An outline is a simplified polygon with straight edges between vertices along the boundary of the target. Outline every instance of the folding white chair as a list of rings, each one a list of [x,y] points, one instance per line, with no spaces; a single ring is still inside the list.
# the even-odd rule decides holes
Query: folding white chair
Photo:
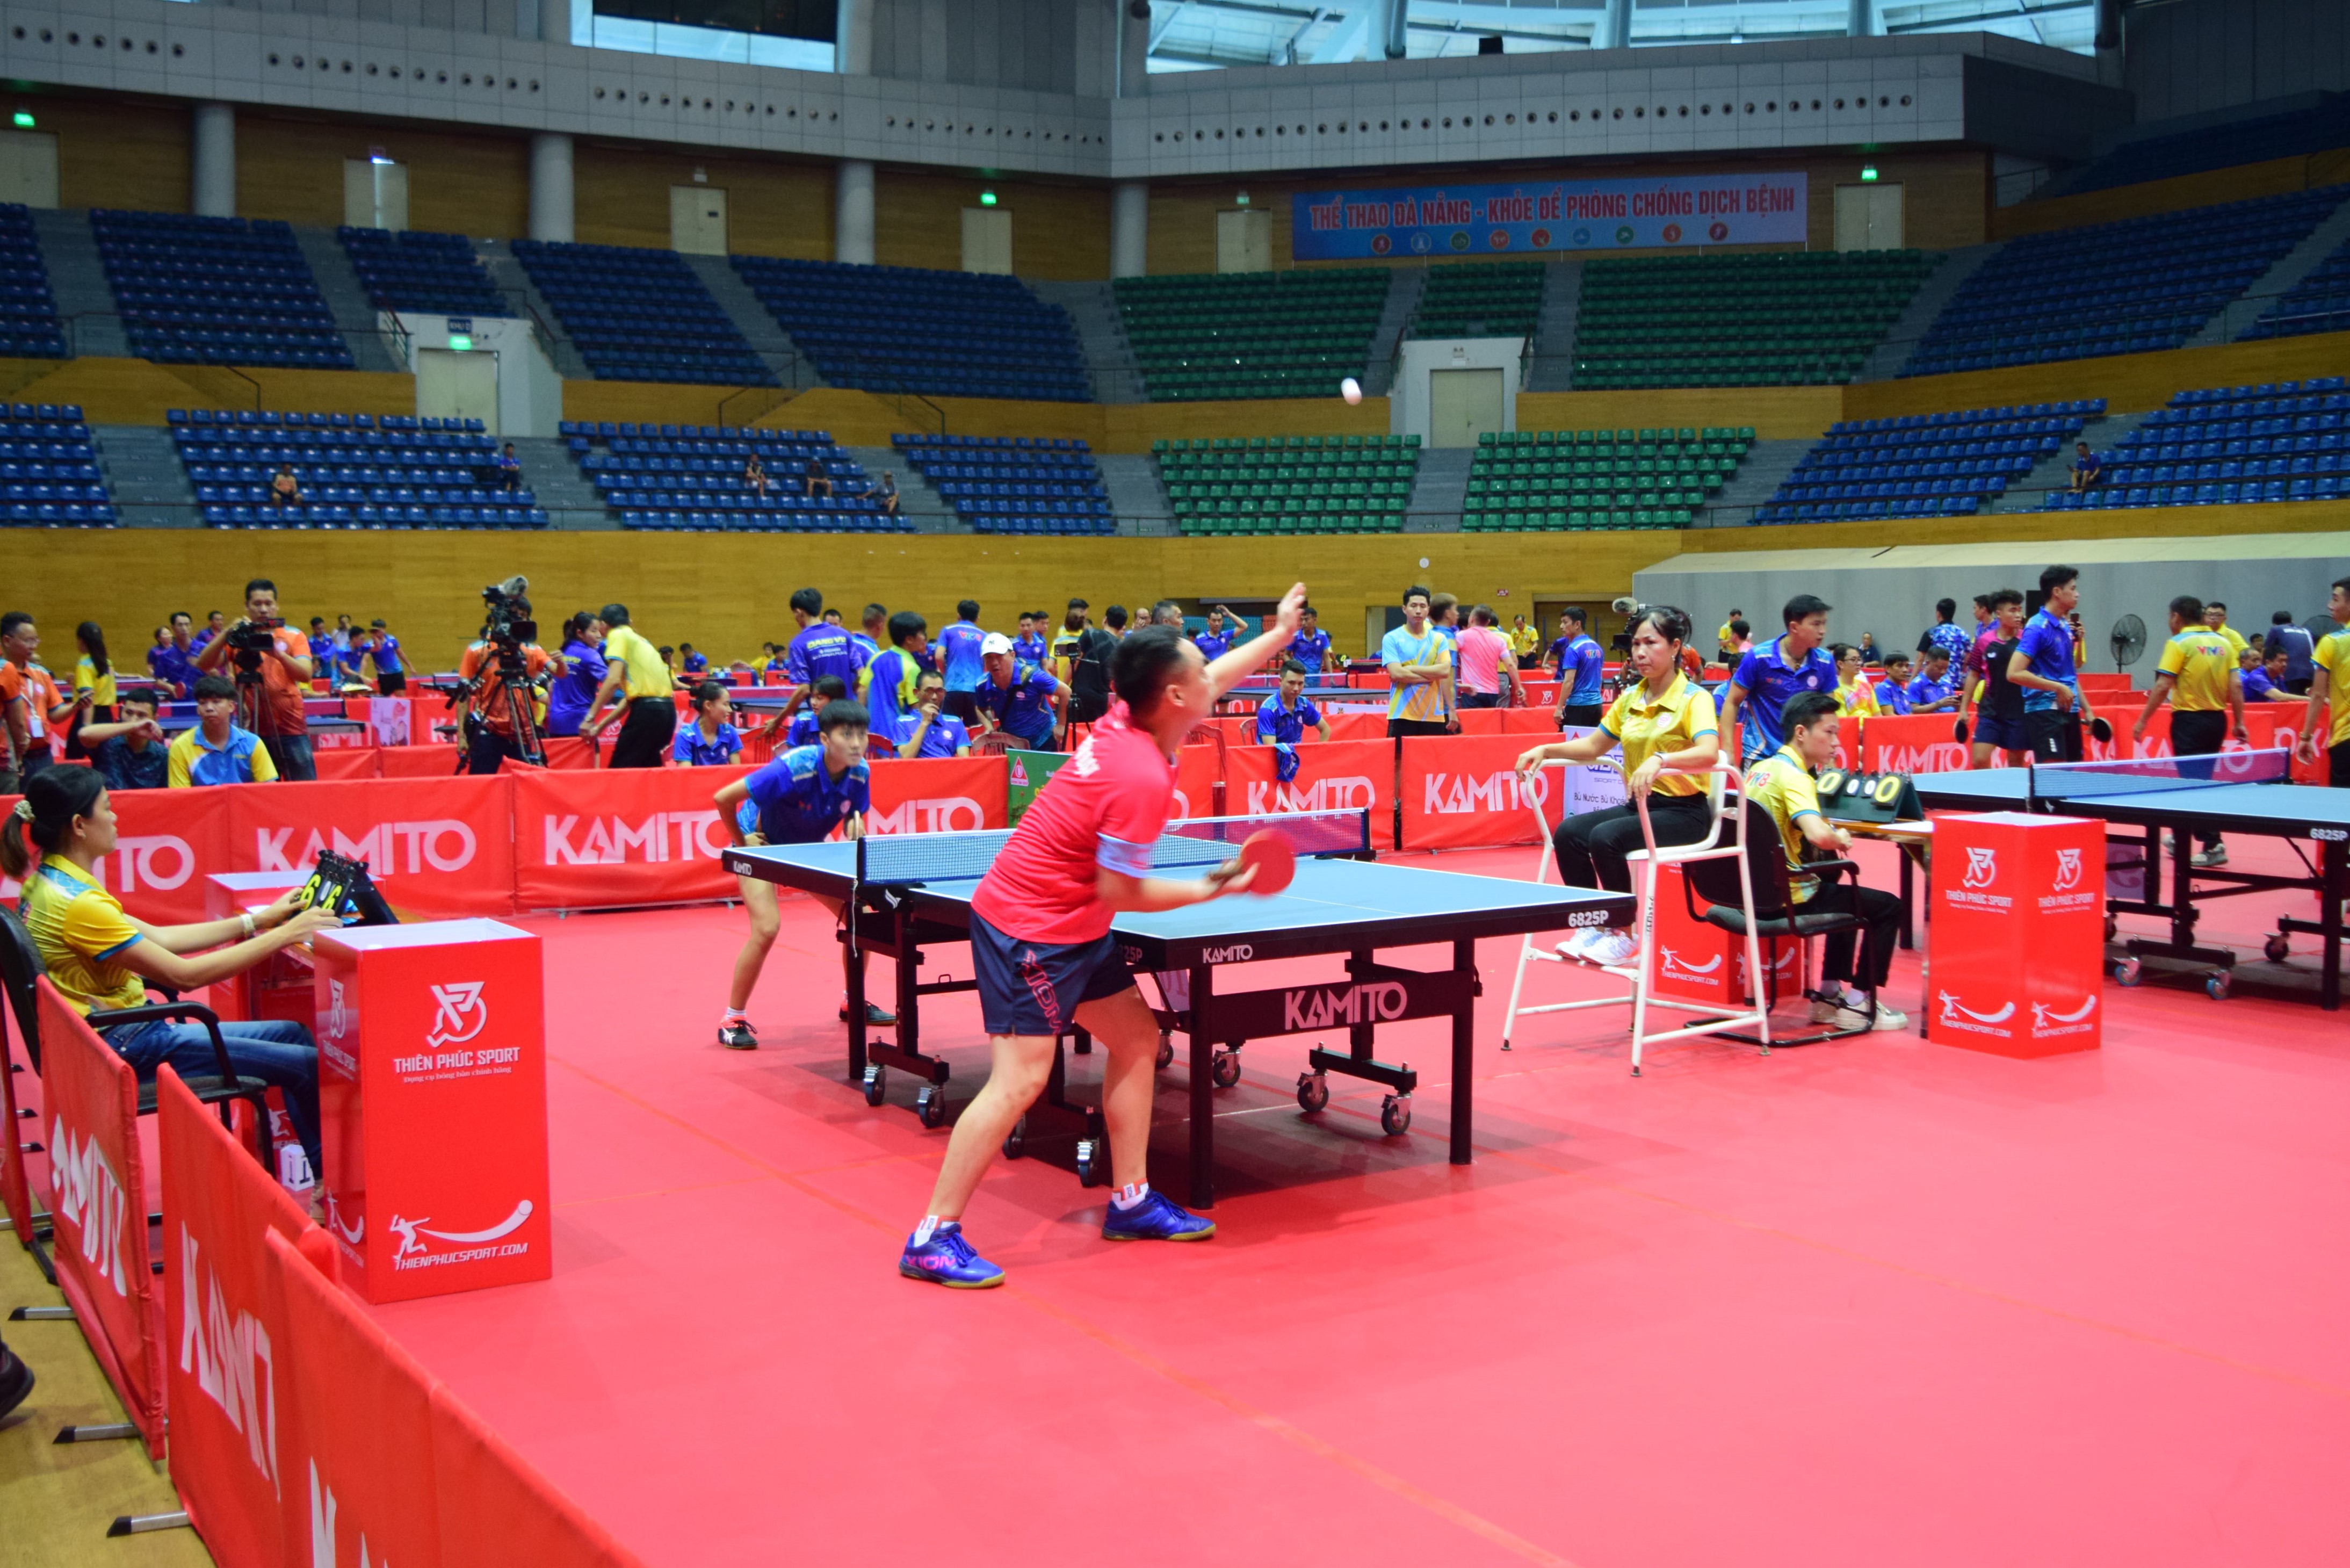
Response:
[[[1761,1052],[1768,1055],[1770,1044],[1769,993],[1752,914],[1755,907],[1750,866],[1737,833],[1723,826],[1742,817],[1745,786],[1742,774],[1727,761],[1717,760],[1709,777],[1707,794],[1712,818],[1706,838],[1693,845],[1659,846],[1655,841],[1645,794],[1633,795],[1646,848],[1628,856],[1638,898],[1640,946],[1637,963],[1626,967],[1581,965],[1538,943],[1531,933],[1523,938],[1505,1021],[1501,1049],[1509,1051],[1519,1017],[1628,1004],[1632,1007],[1631,1072],[1639,1076],[1644,1049],[1650,1044],[1750,1026],[1757,1029]],[[1744,935],[1746,969],[1752,992],[1752,1011],[1727,1011],[1717,1005],[1652,995],[1657,956],[1655,899],[1659,867],[1724,858],[1737,861],[1742,907],[1749,916]],[[1528,966],[1534,961],[1601,971],[1630,982],[1625,994],[1544,1004],[1520,1005]],[[1541,846],[1535,881],[1547,881],[1555,863],[1551,827],[1534,792],[1523,792],[1537,824]],[[1650,1008],[1711,1014],[1699,1023],[1650,1033],[1647,1025]],[[1740,804],[1734,812],[1725,808],[1725,797],[1732,792]],[[1592,764],[1544,763],[1545,768]]]

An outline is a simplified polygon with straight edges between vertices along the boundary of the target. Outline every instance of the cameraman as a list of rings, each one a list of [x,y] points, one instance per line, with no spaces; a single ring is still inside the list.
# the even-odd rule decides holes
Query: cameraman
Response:
[[[263,698],[249,710],[255,730],[276,763],[278,775],[286,781],[311,782],[317,777],[304,706],[304,693],[316,671],[308,639],[299,631],[284,626],[277,614],[277,587],[271,579],[255,578],[245,586],[245,615],[205,645],[196,662],[201,671],[227,673],[224,667],[233,663],[241,690],[248,677],[261,681]]]
[[[472,688],[464,725],[467,738],[467,774],[497,774],[504,759],[529,760],[515,732],[514,704],[521,701],[534,703],[533,722],[537,723],[538,682],[551,662],[550,657],[536,642],[515,642],[522,676],[532,684],[515,690],[510,702],[503,679],[514,660],[495,639],[488,637],[472,642],[460,658],[459,674]],[[508,596],[502,607],[517,632],[530,626],[531,606],[526,597]],[[492,628],[497,624],[501,612],[494,608]]]
[[[608,668],[580,732],[592,745],[599,742],[602,732],[625,711],[625,720],[609,764],[613,768],[659,768],[665,764],[679,718],[673,696],[674,679],[658,649],[632,628],[626,606],[614,602],[604,607],[598,618],[607,629],[602,651]]]

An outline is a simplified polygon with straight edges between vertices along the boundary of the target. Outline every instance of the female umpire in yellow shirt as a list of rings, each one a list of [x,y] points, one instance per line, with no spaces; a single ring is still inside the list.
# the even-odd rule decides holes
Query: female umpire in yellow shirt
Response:
[[[1621,743],[1627,790],[1647,795],[1650,826],[1659,846],[1700,842],[1711,828],[1711,812],[1704,774],[1711,769],[1719,753],[1716,709],[1711,695],[1685,674],[1681,653],[1692,628],[1685,612],[1670,607],[1652,607],[1638,613],[1631,627],[1630,659],[1640,682],[1619,695],[1592,733],[1571,741],[1535,746],[1522,753],[1514,766],[1523,779],[1546,761],[1594,763]],[[1553,836],[1564,884],[1632,891],[1627,855],[1645,846],[1637,808],[1629,802],[1566,818]],[[1559,945],[1563,956],[1611,967],[1627,964],[1638,951],[1638,939],[1627,930],[1580,931]]]

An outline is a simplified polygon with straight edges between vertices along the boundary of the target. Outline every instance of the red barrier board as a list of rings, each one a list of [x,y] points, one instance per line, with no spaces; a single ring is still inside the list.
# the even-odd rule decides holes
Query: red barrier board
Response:
[[[1008,766],[1001,756],[891,761],[870,771],[871,810],[867,818],[867,830],[875,834],[948,832],[1004,827],[1008,821]]]
[[[1880,716],[1866,720],[1857,747],[1858,765],[1863,771],[1912,774],[1965,770],[1969,766],[1970,745],[1955,740],[1955,715],[1947,714]],[[1840,736],[1846,726],[1839,724]]]
[[[1394,742],[1382,740],[1300,744],[1295,751],[1300,764],[1296,776],[1286,784],[1277,781],[1277,753],[1268,746],[1233,748],[1225,756],[1225,815],[1238,815],[1281,812],[1367,809],[1373,847],[1393,848]]]
[[[280,1186],[165,1064],[157,1075],[165,1263],[166,1385],[172,1481],[215,1562],[264,1568],[310,1561],[285,1537],[283,1464],[306,1451],[296,1427],[282,1299],[265,1265],[264,1235],[272,1232],[296,1242],[310,1223]]]
[[[2033,1057],[2098,1048],[2101,1043],[2106,834],[2103,824],[2086,819],[2012,813],[1939,815],[1936,819],[1928,994],[1928,1038],[1938,1043],[2015,1057]]]
[[[315,939],[323,1165],[329,1225],[344,1262],[344,1279],[370,1302],[383,1303],[551,1277],[543,996],[538,938],[490,919],[348,929]]]
[[[442,1568],[511,1568],[532,1564],[561,1564],[565,1568],[636,1568],[639,1562],[484,1423],[442,1383],[430,1389],[434,1506],[438,1514]]]
[[[1406,738],[1399,742],[1402,847],[1414,850],[1539,843],[1528,797],[1515,777],[1514,760],[1541,738],[1493,733],[1482,736]],[[1563,773],[1551,769],[1539,772],[1531,785],[1533,800],[1542,803],[1544,818],[1554,829],[1564,816]]]
[[[39,1009],[57,1282],[153,1459],[163,1454],[163,1366],[160,1343],[161,1314],[151,1266],[145,1209],[146,1177],[137,1122],[137,1077],[129,1064],[103,1043],[44,976],[36,981]]]
[[[1179,751],[1174,784],[1174,794],[1170,805],[1170,814],[1182,819],[1218,815],[1224,772],[1223,758],[1229,753],[1221,746],[1185,746]]]
[[[234,863],[221,869],[277,870],[307,867],[323,848],[368,861],[378,888],[398,910],[425,915],[506,913],[513,909],[512,786],[508,778],[495,777],[378,781],[359,784],[293,784],[210,791],[230,801],[234,836]]]
[[[204,919],[203,873],[229,868],[231,850],[230,788],[109,792],[109,798],[118,818],[118,847],[97,864],[98,879],[119,898],[132,914],[157,924],[188,923]],[[20,883],[0,875],[0,898],[13,903],[22,895]],[[0,796],[0,813],[12,808],[17,796]]]
[[[380,776],[387,778],[445,778],[453,776],[461,771],[461,752],[452,744],[413,744],[401,747],[378,748]]]
[[[514,775],[514,849],[517,900],[523,909],[586,909],[718,899],[737,896],[735,880],[721,869],[717,857],[732,840],[712,799],[718,789],[752,771],[745,766],[584,772],[525,771]]]
[[[317,782],[347,782],[380,777],[378,759],[380,749],[371,744],[350,744],[330,749],[316,749],[313,754]]]
[[[286,1457],[281,1494],[286,1540],[296,1544],[293,1561],[312,1565],[371,1563],[412,1568],[438,1568],[442,1529],[436,1508],[430,1377],[421,1367],[274,1229],[259,1237],[265,1268],[282,1303],[286,1328],[286,1355],[303,1447]]]
[[[35,1179],[23,1146],[27,1140],[18,1116],[20,1109],[32,1113],[26,1119],[35,1127],[42,1124],[38,1078],[32,1073],[30,1061],[17,1056],[14,1009],[0,1005],[0,1209],[4,1209],[19,1246],[29,1250],[33,1243],[35,1217],[31,1196]],[[21,1074],[12,1069],[21,1060],[26,1070]],[[26,1091],[20,1100],[17,1086],[21,1080]]]

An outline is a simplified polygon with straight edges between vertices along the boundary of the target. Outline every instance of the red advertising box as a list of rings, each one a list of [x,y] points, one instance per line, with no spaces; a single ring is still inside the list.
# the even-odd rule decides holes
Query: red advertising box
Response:
[[[224,1021],[285,1020],[310,1023],[312,971],[307,955],[286,948],[239,975],[210,987],[213,1010]],[[308,871],[276,870],[260,872],[210,872],[203,877],[204,919],[226,919],[265,908],[288,889],[307,882]]]
[[[2062,816],[1996,813],[1937,816],[1932,872],[1931,947],[1927,981],[1928,1039],[1938,1043],[2016,1057],[2038,1057],[2101,1046],[2106,847],[2102,823]]]
[[[1743,1005],[1751,991],[1747,974],[1744,939],[1692,916],[1682,866],[1669,864],[1659,868],[1653,906],[1656,950],[1651,995],[1668,1000],[1732,1008]],[[1762,962],[1773,971],[1771,981],[1782,1001],[1799,994],[1805,978],[1799,969],[1800,944],[1787,939],[1764,939],[1760,942]]]
[[[316,938],[316,1036],[319,1045],[323,1158],[328,1221],[343,1260],[343,1278],[367,1299],[379,1303],[551,1277],[541,949],[536,936],[494,920],[478,919],[345,929]]]

